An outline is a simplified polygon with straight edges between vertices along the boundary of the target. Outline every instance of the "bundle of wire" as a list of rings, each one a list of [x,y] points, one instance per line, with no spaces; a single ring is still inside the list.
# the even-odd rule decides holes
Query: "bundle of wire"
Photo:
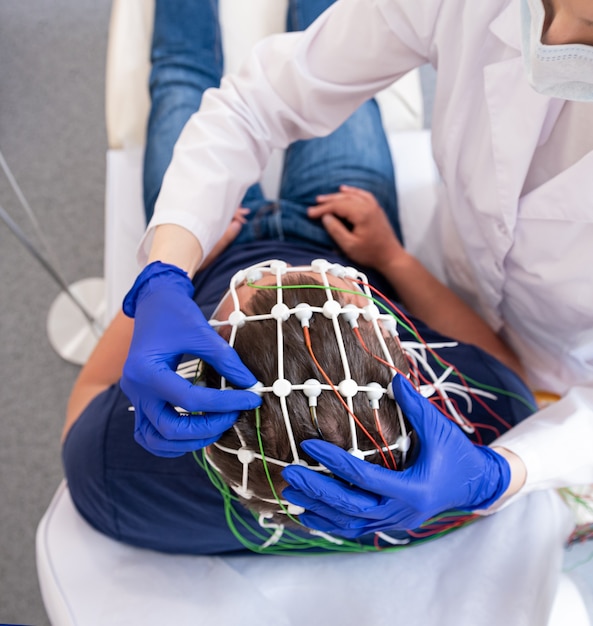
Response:
[[[593,539],[593,485],[583,485],[571,488],[563,488],[559,490],[561,496],[573,512],[575,517],[576,525],[568,540],[569,545],[576,543],[582,543]]]
[[[395,441],[386,441],[381,434],[380,441],[368,433],[355,413],[352,399],[357,393],[366,394],[379,426],[377,414],[380,401],[393,402],[390,385],[383,386],[374,381],[356,381],[351,378],[349,362],[338,318],[343,317],[368,355],[389,369],[389,376],[404,375],[396,366],[384,337],[389,336],[400,346],[409,364],[409,377],[417,389],[477,442],[481,444],[480,425],[472,423],[459,408],[458,399],[464,399],[469,414],[474,402],[481,404],[505,430],[511,427],[484,402],[484,398],[495,399],[497,394],[511,395],[524,402],[522,398],[504,390],[488,387],[464,375],[434,352],[444,347],[455,347],[457,342],[429,344],[422,340],[414,324],[403,311],[369,284],[366,276],[356,269],[319,259],[306,266],[293,267],[276,260],[254,265],[236,273],[230,281],[229,296],[232,300],[232,310],[225,320],[211,319],[212,327],[230,329],[229,342],[233,347],[240,328],[265,320],[274,320],[276,329],[277,372],[275,380],[261,381],[251,390],[261,395],[270,394],[276,397],[281,411],[292,458],[288,461],[267,456],[261,429],[260,409],[255,410],[255,427],[257,434],[257,449],[249,449],[238,425],[233,426],[240,446],[232,449],[217,442],[213,446],[227,455],[234,455],[242,467],[241,483],[229,483],[212,458],[211,447],[193,455],[223,497],[227,524],[240,543],[253,552],[283,554],[306,550],[362,552],[400,549],[407,544],[435,538],[471,522],[477,516],[456,512],[449,512],[428,521],[419,529],[407,531],[404,536],[376,532],[373,543],[346,540],[305,528],[297,519],[302,510],[281,498],[270,475],[270,467],[301,463],[313,471],[328,472],[324,466],[306,463],[293,434],[293,419],[285,399],[293,392],[305,394],[308,402],[310,418],[322,438],[316,413],[317,399],[321,393],[335,394],[349,423],[350,441],[349,452],[360,459],[379,454],[381,464],[390,469],[403,469],[412,439],[401,411],[397,406],[400,433]],[[285,378],[285,364],[283,324],[294,315],[302,327],[303,341],[321,379],[290,381]],[[321,315],[332,322],[344,375],[341,381],[332,381],[318,361],[315,350],[323,350],[323,346],[312,346],[309,328],[313,315]],[[254,461],[262,464],[272,497],[264,500],[275,507],[275,513],[284,515],[288,524],[278,522],[271,515],[252,513],[258,522],[259,531],[246,523],[238,509],[239,501],[246,502],[255,497],[249,479],[250,466]],[[256,289],[273,289],[276,293],[275,304],[266,315],[245,315],[236,290],[243,285]],[[302,302],[290,309],[284,302],[283,292],[288,289],[322,289],[327,299],[321,308]],[[382,349],[382,355],[371,353],[358,330],[360,317],[370,324]],[[200,385],[202,365],[198,360],[183,364],[180,373]],[[312,273],[319,277],[319,284],[286,284],[286,275]],[[348,304],[343,305],[333,296],[337,292],[364,297],[367,303],[364,307]],[[338,287],[329,283],[332,276],[351,284],[351,289]],[[406,329],[414,341],[399,341],[398,326]],[[397,468],[394,456],[395,450],[403,462]],[[429,353],[438,365],[438,372],[429,362]],[[226,380],[220,379],[221,390],[228,387]],[[300,533],[291,530],[300,527]]]

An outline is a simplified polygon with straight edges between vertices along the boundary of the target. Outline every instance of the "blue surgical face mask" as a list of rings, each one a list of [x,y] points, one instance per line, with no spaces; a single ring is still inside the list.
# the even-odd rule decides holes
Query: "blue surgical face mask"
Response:
[[[522,52],[528,79],[534,89],[541,94],[566,100],[585,101],[593,101],[593,46],[581,44],[547,45],[541,43],[541,39],[545,17],[545,11],[542,0],[521,0],[522,32]]]

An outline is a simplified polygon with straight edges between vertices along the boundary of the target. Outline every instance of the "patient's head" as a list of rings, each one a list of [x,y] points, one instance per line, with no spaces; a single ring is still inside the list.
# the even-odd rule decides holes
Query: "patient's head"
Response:
[[[238,291],[239,297],[234,304],[223,301],[216,315],[217,320],[225,319],[239,304],[242,315],[265,315],[267,319],[249,320],[236,329],[236,337],[230,337],[229,325],[221,327],[221,333],[232,343],[244,362],[264,387],[260,411],[244,411],[236,424],[208,449],[207,457],[224,479],[239,495],[244,505],[257,512],[272,516],[285,524],[287,503],[278,503],[286,484],[281,475],[283,467],[296,461],[321,469],[317,462],[304,454],[299,445],[304,439],[321,438],[345,449],[354,451],[368,461],[401,470],[410,456],[410,427],[393,400],[385,392],[395,372],[384,360],[391,358],[396,369],[407,373],[407,364],[396,337],[388,331],[390,325],[364,317],[376,318],[377,309],[362,292],[358,295],[323,289],[319,274],[303,272],[284,275],[282,279],[281,307],[274,277],[264,275],[252,286],[244,285]],[[356,290],[353,281],[326,275],[327,282],[338,288]],[[218,385],[216,373],[208,367],[206,371],[206,385]],[[354,396],[348,383],[343,383],[347,378],[356,383]]]

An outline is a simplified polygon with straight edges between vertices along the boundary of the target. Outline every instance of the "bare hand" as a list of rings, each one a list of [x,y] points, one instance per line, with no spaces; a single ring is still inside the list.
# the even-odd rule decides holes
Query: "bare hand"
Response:
[[[385,213],[371,193],[361,189],[343,185],[338,193],[317,196],[317,205],[308,209],[308,216],[313,219],[321,219],[326,230],[346,255],[356,263],[381,271],[399,256],[407,253],[397,238]]]
[[[251,210],[240,206],[236,211],[231,222],[223,235],[211,251],[204,260],[199,269],[203,270],[215,260],[236,238],[239,234],[243,226],[246,222],[246,216]]]

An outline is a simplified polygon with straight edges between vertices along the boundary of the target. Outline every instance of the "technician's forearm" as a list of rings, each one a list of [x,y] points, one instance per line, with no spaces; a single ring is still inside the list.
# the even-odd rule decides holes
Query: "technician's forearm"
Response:
[[[527,470],[522,459],[506,448],[496,445],[492,447],[495,451],[506,459],[511,469],[511,481],[506,491],[499,500],[496,506],[499,507],[507,500],[519,492],[523,487],[526,481],[527,475]]]
[[[194,275],[201,262],[203,255],[202,248],[199,241],[191,232],[180,226],[173,224],[163,224],[156,227],[154,231],[154,236],[148,258],[148,263],[159,260],[164,263],[168,263],[176,266],[186,271],[191,278]]]
[[[593,456],[591,452],[593,444],[593,387],[579,387],[571,390],[564,398],[529,417],[493,442],[492,447],[504,449],[520,458],[525,468],[525,484],[516,492],[515,497],[537,490],[593,484]],[[510,491],[487,511],[492,513],[514,499]]]

